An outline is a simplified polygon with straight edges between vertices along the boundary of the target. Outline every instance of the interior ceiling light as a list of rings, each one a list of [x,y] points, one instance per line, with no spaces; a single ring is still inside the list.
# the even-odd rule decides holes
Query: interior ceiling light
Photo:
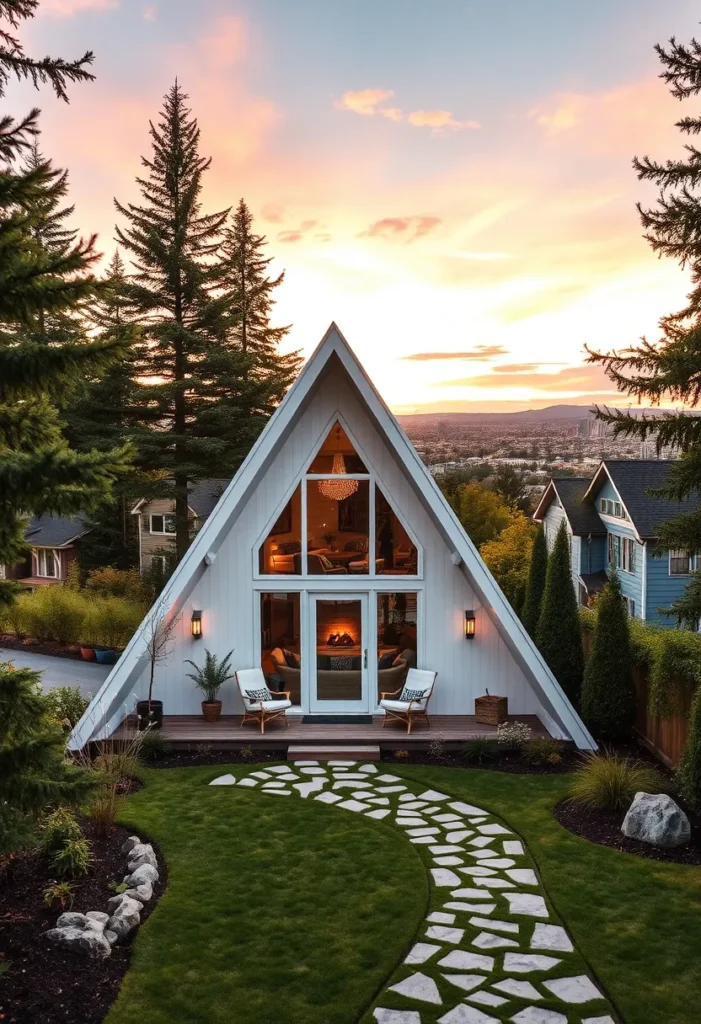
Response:
[[[340,501],[348,498],[358,490],[358,481],[353,479],[325,479],[318,481],[319,492],[325,497],[332,500]],[[340,449],[341,443],[341,427],[336,425],[336,446],[338,450],[334,452],[331,473],[338,476],[346,473],[346,469],[344,457]]]

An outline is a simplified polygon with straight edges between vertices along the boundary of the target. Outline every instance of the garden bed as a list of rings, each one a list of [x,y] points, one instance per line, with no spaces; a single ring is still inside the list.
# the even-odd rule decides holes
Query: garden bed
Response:
[[[63,644],[56,641],[46,640],[39,640],[31,638],[18,639],[14,633],[0,633],[0,648],[76,660],[82,660],[79,646]]]
[[[285,762],[287,758],[286,748],[275,750],[266,750],[256,749],[253,754],[249,753],[243,754],[241,750],[221,750],[209,749],[209,744],[202,744],[193,745],[191,750],[174,750],[154,759],[149,759],[146,763],[149,768],[179,768],[226,764],[241,764],[248,765],[269,762]]]
[[[558,803],[554,809],[554,816],[560,824],[574,834],[598,844],[650,859],[672,863],[695,865],[701,864],[701,818],[684,808],[691,825],[691,839],[689,845],[673,848],[661,848],[625,837],[620,830],[626,812],[589,808],[578,802],[567,799]]]
[[[526,757],[519,751],[497,751],[493,758],[480,761],[470,760],[459,752],[448,751],[440,753],[429,750],[410,750],[406,758],[397,758],[394,751],[384,749],[381,753],[381,760],[385,763],[399,765],[406,764],[465,769],[474,769],[482,771],[495,771],[513,774],[565,774],[573,771],[579,760],[578,752],[569,748],[563,748],[560,752],[560,760],[556,762],[536,763]]]
[[[103,1021],[118,992],[131,958],[131,937],[114,947],[111,956],[104,959],[94,959],[67,951],[49,942],[44,935],[47,930],[54,927],[61,908],[48,909],[43,903],[43,891],[56,878],[45,861],[35,852],[13,858],[0,873],[0,1020],[5,1024],[96,1024]],[[92,847],[93,861],[87,876],[76,880],[71,910],[83,913],[92,910],[107,911],[107,901],[115,894],[113,886],[121,883],[126,871],[127,858],[120,848],[133,831],[116,825],[106,839],[97,839],[88,820],[80,819],[81,828]],[[154,884],[154,898],[143,907],[141,923],[149,916],[165,886],[166,868],[159,851],[155,848],[160,880]]]

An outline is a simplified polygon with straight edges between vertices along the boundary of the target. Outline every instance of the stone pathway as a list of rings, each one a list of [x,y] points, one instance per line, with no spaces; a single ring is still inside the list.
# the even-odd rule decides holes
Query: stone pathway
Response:
[[[430,881],[430,908],[410,950],[363,1021],[381,1024],[543,1024],[614,1024],[614,1014],[550,905],[522,840],[488,811],[387,772],[370,762],[330,761],[322,764],[309,760],[252,771],[243,776],[222,775],[209,785],[248,787],[268,796],[308,798],[401,830],[426,863]]]

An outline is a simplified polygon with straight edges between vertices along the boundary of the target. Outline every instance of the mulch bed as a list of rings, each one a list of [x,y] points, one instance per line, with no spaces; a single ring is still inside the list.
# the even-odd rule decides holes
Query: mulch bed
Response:
[[[395,765],[408,764],[415,764],[436,767],[448,767],[468,770],[471,769],[518,774],[564,774],[572,771],[578,762],[579,756],[576,751],[564,747],[560,752],[561,760],[555,763],[535,763],[527,759],[518,751],[498,751],[494,758],[480,761],[469,760],[459,752],[447,751],[441,755],[426,751],[409,751],[409,756],[405,758],[397,758],[392,750],[382,750],[381,755],[382,762]]]
[[[625,837],[620,830],[626,812],[591,809],[569,800],[563,800],[554,809],[555,817],[560,824],[571,832],[592,842],[651,859],[673,863],[696,865],[701,864],[701,819],[685,808],[691,827],[691,840],[688,846],[666,849],[660,848]]]
[[[44,938],[44,932],[55,925],[61,909],[48,909],[43,904],[43,891],[55,879],[42,858],[35,854],[26,854],[13,859],[0,874],[0,1022],[8,1024],[100,1024],[116,998],[131,957],[130,939],[113,947],[111,957],[93,960],[57,947]],[[127,859],[120,849],[131,831],[116,825],[107,839],[96,839],[89,821],[81,820],[81,826],[93,849],[94,859],[89,874],[76,882],[71,910],[83,913],[92,910],[107,911],[107,901],[116,894],[109,883],[120,884],[126,872]],[[165,886],[166,878],[165,864],[155,845],[160,879],[154,886],[154,899],[143,908],[141,923],[149,916]]]
[[[13,634],[0,633],[0,647],[24,652],[58,657],[75,660],[82,660],[80,648],[76,646],[63,644],[48,640],[42,641],[31,638],[20,640]]]
[[[203,766],[225,764],[256,764],[266,762],[286,761],[286,749],[274,750],[255,750],[252,756],[248,754],[242,755],[240,750],[219,750],[207,749],[207,744],[200,744],[189,750],[176,750],[161,757],[145,762],[149,768],[171,768]]]

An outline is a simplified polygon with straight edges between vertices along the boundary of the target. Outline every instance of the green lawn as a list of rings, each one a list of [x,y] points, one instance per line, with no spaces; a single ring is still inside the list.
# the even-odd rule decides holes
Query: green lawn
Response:
[[[131,1024],[137,1016],[151,1024],[244,1024],[346,1024],[361,1019],[371,1021],[370,1007],[392,973],[402,978],[408,969],[397,966],[419,933],[430,900],[421,847],[413,846],[393,827],[295,797],[281,799],[234,787],[205,789],[206,782],[228,769],[220,767],[145,772],[146,787],[125,802],[122,821],[156,840],[168,859],[168,889],[136,939],[133,962],[107,1024]],[[499,773],[405,766],[391,771],[482,806],[500,816],[525,838],[555,911],[564,919],[582,955],[627,1024],[697,1024],[701,994],[701,869],[666,865],[595,846],[564,831],[552,817],[552,807],[568,789],[564,776],[516,776]],[[232,768],[237,777],[253,769]]]

